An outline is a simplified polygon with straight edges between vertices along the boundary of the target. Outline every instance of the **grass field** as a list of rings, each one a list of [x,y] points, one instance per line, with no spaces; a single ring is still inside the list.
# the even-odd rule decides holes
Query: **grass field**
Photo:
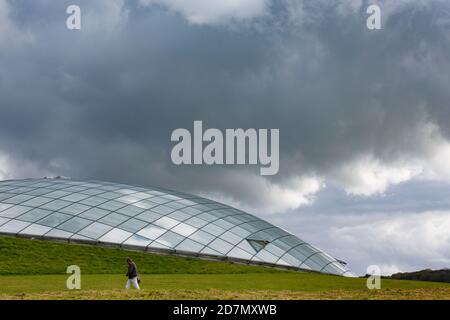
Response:
[[[450,299],[450,284],[382,279],[382,290],[366,290],[366,279],[348,278],[304,272],[283,271],[270,268],[200,260],[180,257],[150,254],[98,247],[5,237],[0,237],[0,299],[253,299]],[[137,262],[142,278],[142,288],[140,292],[124,290],[126,265],[124,259],[129,256]],[[67,266],[72,264],[80,265],[82,274],[82,290],[72,291],[66,289],[65,284],[68,276],[65,272]]]

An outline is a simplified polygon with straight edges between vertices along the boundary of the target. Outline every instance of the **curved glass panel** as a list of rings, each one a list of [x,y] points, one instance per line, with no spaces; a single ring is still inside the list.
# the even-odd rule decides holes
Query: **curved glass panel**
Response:
[[[159,188],[146,188],[99,181],[76,181],[69,179],[43,179],[0,181],[0,234],[19,235],[52,239],[60,239],[85,241],[93,243],[105,243],[151,251],[165,250],[195,256],[212,255],[218,258],[292,267],[345,276],[352,275],[343,264],[325,253],[295,236],[255,216],[225,205],[203,198]],[[261,244],[256,250],[255,243]]]

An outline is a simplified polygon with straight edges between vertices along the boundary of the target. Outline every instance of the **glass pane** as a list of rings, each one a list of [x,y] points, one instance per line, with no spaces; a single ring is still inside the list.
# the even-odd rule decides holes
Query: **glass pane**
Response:
[[[73,217],[71,216],[66,214],[58,213],[52,213],[52,214],[46,217],[39,221],[39,225],[40,224],[51,227],[55,227]]]
[[[152,197],[154,196],[144,192],[139,192],[134,194],[133,195],[133,196],[141,199],[147,199]]]
[[[26,201],[33,198],[33,196],[25,195],[21,194],[13,197],[9,198],[5,200],[2,201],[5,203],[14,204],[18,204]]]
[[[163,204],[171,201],[172,200],[161,198],[163,197],[153,197],[152,199],[151,197],[151,201],[158,204]]]
[[[173,227],[179,223],[179,222],[171,218],[167,217],[161,217],[161,218],[153,222],[153,224],[157,225],[166,229],[169,229]]]
[[[137,197],[131,196],[133,195],[127,195],[129,196],[124,196],[116,199],[116,201],[118,201],[127,204],[131,204],[139,201],[143,199],[141,199]]]
[[[13,206],[8,209],[4,210],[5,211],[0,212],[0,216],[2,217],[9,218],[14,218],[28,211],[32,210],[33,209],[29,207],[17,206]]]
[[[52,211],[56,211],[64,207],[66,207],[72,204],[71,202],[60,200],[55,200],[53,201],[48,203],[40,207],[43,209],[51,210]]]
[[[92,242],[95,242],[95,240],[78,234],[73,234],[70,238],[70,240],[80,240]]]
[[[299,245],[305,242],[292,235],[289,235],[291,236],[281,238],[278,240],[276,241],[281,241],[287,245],[287,246],[292,247]]]
[[[11,220],[9,219],[0,217],[0,226],[4,224],[9,221]]]
[[[175,209],[162,205],[158,205],[160,206],[153,207],[151,210],[151,211],[162,214],[162,215],[166,215],[175,211]]]
[[[8,233],[12,233],[16,234],[17,233],[23,229],[30,225],[30,223],[16,220],[11,220],[11,221],[4,224],[0,227],[0,232]]]
[[[91,221],[86,219],[78,218],[80,217],[75,217],[71,219],[58,226],[59,229],[70,232],[74,232],[75,233],[79,231],[87,226],[93,222]]]
[[[92,189],[88,189],[86,190],[80,191],[80,193],[88,195],[97,195],[105,192],[103,191],[105,190]]]
[[[242,237],[240,237],[228,231],[226,232],[219,237],[224,240],[225,240],[230,243],[235,245],[242,241]]]
[[[99,240],[102,242],[111,243],[115,243],[120,244],[131,236],[132,236],[132,233],[119,229],[116,228],[110,231]]]
[[[151,200],[144,200],[134,203],[133,204],[133,205],[143,209],[149,209],[154,207],[158,205],[158,203],[150,201]]]
[[[107,193],[100,194],[97,196],[110,200],[122,197],[123,195],[119,193],[113,192],[105,192]]]
[[[0,201],[2,201],[6,199],[10,198],[14,196],[13,194],[3,193],[1,194],[0,195]]]
[[[72,193],[74,192],[78,192],[88,189],[83,187],[77,186],[73,186],[71,187],[65,188],[64,191],[68,191]]]
[[[126,195],[129,195],[135,193],[137,192],[131,189],[126,188],[122,188],[122,189],[115,190],[115,192]]]
[[[198,243],[189,239],[184,239],[175,249],[177,250],[193,252],[200,252],[204,246],[204,245]]]
[[[54,191],[50,193],[46,194],[46,197],[57,199],[58,198],[64,197],[70,194],[70,192],[59,190],[58,191]]]
[[[53,199],[42,197],[38,197],[31,199],[21,204],[24,205],[32,207],[38,207],[49,202],[53,200]]]
[[[209,223],[208,222],[204,220],[197,217],[193,217],[185,221],[185,223],[189,224],[195,227],[200,228],[205,225]]]
[[[140,208],[137,207],[132,205],[129,205],[117,211],[119,213],[126,215],[130,217],[133,217],[144,211],[144,209]]]
[[[252,223],[245,223],[239,226],[239,227],[244,229],[250,232],[250,233],[254,233],[258,231],[262,228],[258,227]]]
[[[212,255],[216,256],[220,256],[222,255],[218,252],[208,247],[204,247],[206,248],[202,249],[201,253],[204,254]]]
[[[318,251],[310,245],[305,243],[305,244],[300,245],[293,249],[294,251],[298,252],[303,255],[307,257],[309,257],[313,254],[317,253]]]
[[[27,187],[23,187],[19,188],[15,188],[9,191],[12,193],[20,194],[28,192],[33,190],[33,188]]]
[[[212,224],[208,224],[202,228],[202,230],[211,234],[218,236],[225,232],[226,230],[217,226]]]
[[[151,240],[148,239],[144,237],[137,235],[132,235],[131,237],[126,240],[123,244],[124,245],[137,246],[145,248],[146,247],[151,243]]]
[[[88,210],[91,207],[77,203],[76,203],[74,204],[73,204],[60,210],[60,212],[69,214],[73,215],[77,215],[83,212]]]
[[[170,230],[172,231],[183,236],[187,237],[189,236],[196,231],[197,231],[197,229],[189,225],[184,223],[181,223],[179,224]]]
[[[157,241],[153,241],[147,248],[148,250],[155,249],[163,249],[170,250],[171,248],[165,245],[160,243]]]
[[[67,239],[71,237],[72,235],[73,234],[65,231],[64,231],[56,229],[51,229],[46,235],[46,237],[52,237],[56,238]]]
[[[266,245],[265,250],[266,250],[274,255],[278,257],[282,256],[286,251],[279,248],[273,244],[271,243],[270,243]]]
[[[187,207],[182,209],[183,212],[191,215],[196,215],[200,213],[201,211],[193,207]]]
[[[199,214],[197,217],[209,222],[211,222],[217,220],[218,218],[213,215],[212,215],[208,213],[201,213],[203,214]]]
[[[208,243],[208,247],[221,253],[221,254],[225,254],[230,251],[233,247],[231,244],[221,239],[215,239],[214,241],[209,244]]]
[[[1,212],[7,209],[12,207],[14,205],[12,204],[8,204],[0,203],[0,212]]]
[[[224,217],[223,220],[227,221],[233,224],[234,225],[241,224],[242,222],[234,216],[226,216],[228,217]]]
[[[306,255],[304,252],[300,251],[297,247],[288,251],[288,253],[297,259],[301,262],[302,262],[306,259],[307,259],[309,255]]]
[[[213,223],[216,225],[226,230],[227,230],[234,227],[235,225],[232,224],[224,220],[220,219],[221,220],[217,220]]]
[[[227,256],[241,259],[245,259],[248,260],[252,258],[252,255],[249,253],[237,247],[234,247],[227,255]]]
[[[254,254],[256,253],[256,250],[251,246],[247,240],[244,240],[238,244],[238,246],[241,250],[242,249],[247,252]]]
[[[28,192],[27,193],[28,195],[33,196],[41,196],[48,193],[52,192],[53,191],[49,189],[39,188],[40,189],[35,189]]]
[[[101,223],[95,222],[94,222],[79,232],[80,235],[88,237],[94,239],[98,239],[112,229],[112,227]]]
[[[100,205],[99,208],[103,208],[102,209],[114,211],[124,207],[127,205],[125,204],[117,201],[111,200],[113,201],[109,201]]]
[[[199,230],[190,236],[190,239],[192,239],[202,244],[206,245],[215,239],[216,237],[208,233],[201,230]]]
[[[80,214],[79,217],[86,218],[92,220],[97,220],[110,213],[109,211],[97,208],[92,208]]]
[[[171,202],[166,204],[165,205],[165,206],[175,209],[181,209],[185,207],[186,207],[186,205],[179,202]]]
[[[170,217],[178,221],[183,221],[191,217],[189,216],[191,215],[182,212],[180,211],[176,211],[168,215]]]
[[[117,226],[122,223],[129,219],[130,219],[130,217],[116,213],[112,213],[108,215],[99,220],[100,222],[113,226]]]
[[[260,250],[255,257],[259,258],[262,261],[269,263],[275,263],[278,259],[279,258],[270,253],[265,250]]]
[[[146,211],[135,217],[137,218],[144,221],[148,223],[150,223],[162,217],[160,216],[162,215],[153,212],[147,211]]]
[[[315,270],[319,270],[321,269],[331,262],[333,261],[331,261],[320,253],[315,253],[317,254],[314,254],[307,260],[303,262],[303,263],[308,265],[312,267],[314,267]]]
[[[20,232],[20,234],[25,235],[41,236],[51,230],[51,228],[49,227],[36,224],[33,224],[31,225]]]
[[[146,227],[138,232],[137,233],[137,234],[147,238],[153,240],[157,238],[167,231],[167,230],[161,228],[153,225],[150,225]]]
[[[120,228],[127,231],[135,233],[145,227],[147,224],[146,222],[136,219],[133,218],[121,224],[119,227]]]
[[[336,263],[331,263],[322,270],[322,272],[328,273],[341,275],[342,274],[345,272],[345,268]]]
[[[243,238],[244,238],[250,235],[252,233],[238,226],[235,227],[230,230],[230,231]]]
[[[28,222],[35,222],[51,214],[51,211],[46,210],[37,208],[35,209],[33,209],[16,218],[17,219]]]
[[[73,193],[61,199],[63,200],[73,202],[77,202],[85,199],[89,197],[89,195],[86,195],[78,193]]]
[[[157,240],[158,242],[163,244],[169,247],[173,248],[178,244],[185,239],[185,238],[177,234],[170,231],[169,231],[161,235]]]
[[[97,206],[104,203],[108,201],[109,200],[101,198],[95,197],[90,197],[92,198],[88,198],[81,201],[80,203],[90,206]]]

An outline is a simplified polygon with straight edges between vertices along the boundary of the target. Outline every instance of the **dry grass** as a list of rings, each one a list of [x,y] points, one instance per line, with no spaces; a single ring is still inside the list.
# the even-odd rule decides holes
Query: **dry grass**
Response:
[[[63,291],[53,292],[0,295],[0,300],[99,300],[170,300],[174,299],[195,300],[199,299],[220,300],[255,300],[259,299],[274,300],[387,300],[450,300],[450,289],[446,288],[427,288],[425,289],[400,289],[364,290],[337,290],[322,292],[284,291],[258,290],[246,290],[242,291],[209,289],[211,290],[143,290],[139,292],[135,291],[115,290],[97,290]]]

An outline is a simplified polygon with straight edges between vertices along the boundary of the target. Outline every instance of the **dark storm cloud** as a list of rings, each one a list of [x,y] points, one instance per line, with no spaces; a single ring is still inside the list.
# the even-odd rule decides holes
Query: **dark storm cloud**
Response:
[[[20,31],[32,34],[32,41],[11,46],[1,53],[0,120],[0,149],[18,159],[29,160],[48,170],[65,175],[157,184],[196,191],[217,191],[246,202],[244,193],[234,194],[228,183],[219,183],[230,168],[176,167],[170,163],[170,133],[177,127],[191,128],[193,119],[203,120],[205,126],[222,128],[280,128],[281,136],[280,174],[271,180],[281,185],[293,176],[315,175],[347,184],[346,178],[336,170],[362,155],[369,155],[387,166],[413,157],[428,157],[427,140],[420,141],[421,127],[428,121],[434,122],[444,136],[448,134],[449,108],[449,92],[444,85],[448,83],[449,55],[448,26],[435,22],[446,15],[448,4],[439,1],[417,10],[415,3],[391,14],[382,31],[372,32],[365,28],[365,5],[355,11],[339,12],[332,2],[303,2],[302,15],[298,19],[291,1],[273,1],[270,13],[252,23],[231,23],[227,25],[192,25],[180,14],[171,13],[159,6],[143,6],[136,2],[80,2],[84,16],[81,32],[65,30],[65,8],[70,2],[12,1],[10,18]],[[257,175],[257,168],[234,169]]]

